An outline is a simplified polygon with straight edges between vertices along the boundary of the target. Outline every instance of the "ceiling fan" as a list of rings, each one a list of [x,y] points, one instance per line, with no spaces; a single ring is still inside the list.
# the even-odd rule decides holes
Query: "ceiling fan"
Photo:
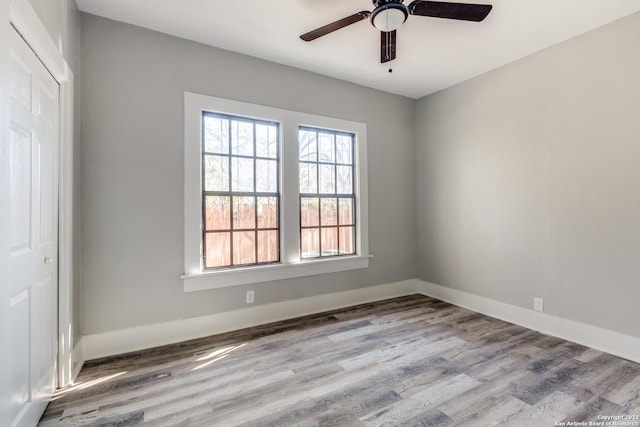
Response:
[[[438,1],[415,0],[408,5],[404,5],[402,0],[372,0],[375,7],[373,11],[362,11],[313,30],[300,36],[301,39],[308,42],[365,19],[369,18],[373,26],[381,32],[381,63],[388,62],[396,58],[396,31],[407,19],[409,15],[413,15],[460,20],[479,22],[485,19],[491,10],[493,5],[444,2]]]

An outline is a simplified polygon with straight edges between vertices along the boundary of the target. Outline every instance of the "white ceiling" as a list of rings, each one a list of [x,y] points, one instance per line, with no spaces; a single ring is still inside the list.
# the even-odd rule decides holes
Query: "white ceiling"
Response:
[[[397,58],[391,64],[394,73],[388,73],[389,64],[380,64],[380,36],[367,19],[308,43],[299,39],[299,35],[326,24],[363,10],[374,10],[371,0],[82,0],[75,0],[82,11],[226,49],[353,82],[366,86],[414,98],[418,98],[453,85],[537,51],[640,10],[640,0],[476,0],[472,2],[493,4],[493,11],[480,23],[413,16],[397,31]]]

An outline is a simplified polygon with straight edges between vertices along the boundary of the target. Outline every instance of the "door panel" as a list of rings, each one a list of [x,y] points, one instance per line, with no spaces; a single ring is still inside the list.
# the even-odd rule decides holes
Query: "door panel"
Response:
[[[26,289],[13,297],[11,301],[11,311],[12,339],[11,346],[12,356],[16,354],[29,354],[30,348],[30,309],[29,304],[31,300],[29,294],[30,290]],[[13,420],[18,419],[22,415],[27,412],[30,394],[30,365],[28,357],[17,358],[12,357],[12,364],[11,368],[12,376],[12,394],[11,399]]]
[[[11,98],[22,105],[26,111],[31,111],[32,105],[32,97],[31,93],[32,89],[32,84],[30,67],[27,63],[31,61],[23,61],[20,55],[14,50],[11,51],[11,69],[12,73],[10,87],[10,92]],[[11,31],[15,33],[15,30]]]
[[[11,285],[11,324],[12,416],[11,427],[32,426],[37,423],[55,389],[57,345],[58,237],[58,158],[59,136],[58,128],[59,86],[21,37],[12,29],[11,49],[12,71],[10,82],[10,197],[11,245],[9,265],[9,278]]]
[[[39,323],[35,329],[39,333],[33,337],[38,343],[33,347],[39,349],[39,354],[33,356],[33,368],[34,376],[37,380],[34,385],[34,395],[43,400],[48,401],[55,389],[55,367],[57,351],[56,346],[56,338],[57,326],[55,321],[57,313],[54,306],[51,301],[57,302],[56,293],[57,282],[53,276],[48,276],[41,279],[35,286],[33,302],[35,306],[34,311],[40,314],[34,320],[38,319]]]
[[[54,237],[54,230],[57,226],[52,222],[55,218],[53,210],[55,204],[53,198],[56,192],[54,190],[53,185],[55,181],[54,172],[54,151],[52,145],[43,143],[40,139],[37,144],[39,180],[38,184],[39,188],[38,200],[39,206],[39,229],[37,246],[52,245]]]
[[[11,237],[10,251],[14,257],[30,249],[31,235],[31,193],[32,163],[32,150],[31,135],[29,131],[16,126],[12,126],[10,134],[10,147],[9,145],[11,167],[10,174],[11,220],[10,219]]]

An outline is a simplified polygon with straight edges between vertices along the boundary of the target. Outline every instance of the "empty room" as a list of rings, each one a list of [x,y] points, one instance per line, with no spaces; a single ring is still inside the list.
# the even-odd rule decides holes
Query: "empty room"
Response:
[[[0,75],[0,337],[0,426],[51,426],[640,426],[640,0],[502,0],[449,2],[422,0],[245,0],[2,0]]]

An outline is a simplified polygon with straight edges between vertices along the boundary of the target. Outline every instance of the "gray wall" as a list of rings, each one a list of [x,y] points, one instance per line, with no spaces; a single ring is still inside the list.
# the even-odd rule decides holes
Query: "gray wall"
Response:
[[[80,316],[81,284],[81,266],[82,258],[80,248],[80,229],[81,205],[79,197],[81,163],[80,165],[81,151],[80,130],[81,126],[80,117],[80,100],[81,86],[80,82],[81,64],[80,56],[81,30],[80,13],[74,0],[30,0],[31,5],[74,74],[74,187],[76,192],[74,202],[74,240],[73,249],[74,253],[73,278],[73,329],[74,339],[78,340],[80,327],[79,322]]]
[[[640,14],[636,13],[619,21],[550,48],[462,84],[419,100],[416,111],[418,193],[419,275],[423,280],[531,309],[534,296],[544,297],[547,313],[639,337],[638,306],[640,299],[640,58]]]
[[[183,270],[183,92],[188,91],[368,123],[370,249],[374,256],[369,269],[253,285],[256,290],[256,305],[392,282],[416,277],[414,130],[414,100],[377,91],[344,82],[89,15],[83,15],[82,48],[82,207],[82,243],[83,265],[82,334],[88,334],[227,311],[244,307],[245,286],[185,294],[179,276]]]

